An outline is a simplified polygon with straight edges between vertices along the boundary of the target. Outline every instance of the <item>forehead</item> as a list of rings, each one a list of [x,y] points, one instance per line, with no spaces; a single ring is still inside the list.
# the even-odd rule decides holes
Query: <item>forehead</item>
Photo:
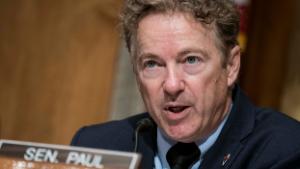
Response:
[[[196,21],[190,14],[179,12],[166,12],[164,13],[153,13],[146,16],[138,23],[138,29],[137,31],[143,30],[143,33],[152,33],[165,31],[166,34],[171,33],[177,34],[182,32],[184,30],[190,30],[188,31],[195,30],[199,30],[199,27],[204,27],[201,23]]]
[[[181,42],[181,47],[183,42],[186,46],[197,45],[205,47],[209,44],[212,46],[216,46],[215,41],[216,37],[211,25],[205,25],[197,21],[190,15],[186,13],[174,12],[170,13],[156,13],[145,16],[139,23],[137,32],[138,50],[145,49],[152,49],[156,47],[161,47],[160,45],[168,43],[172,43],[172,45],[176,45],[176,42]],[[190,44],[194,42],[196,44]]]
[[[144,25],[153,25],[154,28],[159,25],[161,29],[162,28],[170,28],[173,30],[178,30],[182,29],[193,28],[197,27],[199,23],[189,14],[180,12],[166,12],[164,13],[153,13],[146,16],[139,22],[139,28],[143,26]]]

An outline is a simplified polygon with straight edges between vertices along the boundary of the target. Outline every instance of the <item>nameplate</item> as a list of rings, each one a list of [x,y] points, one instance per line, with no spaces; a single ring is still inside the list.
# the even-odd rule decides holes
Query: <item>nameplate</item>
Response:
[[[50,144],[45,144],[39,143],[18,141],[8,140],[0,140],[0,168],[11,169],[29,169],[47,168],[56,169],[68,168],[77,169],[91,169],[89,168],[98,169],[137,169],[141,158],[139,154],[133,153],[107,150],[76,147]]]

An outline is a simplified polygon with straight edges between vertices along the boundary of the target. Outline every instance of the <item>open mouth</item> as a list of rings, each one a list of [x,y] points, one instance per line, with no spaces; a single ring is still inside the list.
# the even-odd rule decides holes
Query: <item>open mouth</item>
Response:
[[[174,113],[179,113],[183,111],[189,107],[187,106],[169,106],[164,109],[164,110]]]

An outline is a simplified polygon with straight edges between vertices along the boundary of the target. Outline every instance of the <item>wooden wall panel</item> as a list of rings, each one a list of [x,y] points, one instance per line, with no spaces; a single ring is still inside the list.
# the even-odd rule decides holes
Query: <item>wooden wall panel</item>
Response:
[[[242,59],[242,69],[240,81],[242,86],[254,102],[259,105],[280,109],[280,105],[286,72],[287,56],[291,32],[295,15],[295,0],[288,0],[284,1],[278,0],[269,1],[259,0],[252,0],[251,13],[250,18],[248,38],[249,37],[247,49],[245,55]]]
[[[286,56],[287,56],[287,66],[286,75],[284,80],[284,84],[283,95],[281,101],[281,110],[287,113],[291,116],[299,120],[300,122],[300,50],[299,46],[300,42],[300,1],[297,1],[295,7],[296,5],[296,12],[293,27],[290,38],[288,52]]]
[[[1,22],[0,31],[0,86],[1,138],[68,144],[75,131],[82,125],[107,120],[113,75],[119,41],[119,36],[117,28],[117,13],[121,5],[119,3],[101,0],[29,0],[1,0],[0,5],[0,18]]]

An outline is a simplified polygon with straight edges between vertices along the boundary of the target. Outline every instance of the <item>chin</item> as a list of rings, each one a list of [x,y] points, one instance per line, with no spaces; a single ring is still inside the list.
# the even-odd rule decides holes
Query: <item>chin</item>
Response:
[[[167,134],[171,139],[175,141],[187,143],[195,141],[192,133],[184,133],[172,132],[168,132]]]
[[[174,140],[179,142],[188,143],[196,141],[191,137],[176,137],[172,140]]]

